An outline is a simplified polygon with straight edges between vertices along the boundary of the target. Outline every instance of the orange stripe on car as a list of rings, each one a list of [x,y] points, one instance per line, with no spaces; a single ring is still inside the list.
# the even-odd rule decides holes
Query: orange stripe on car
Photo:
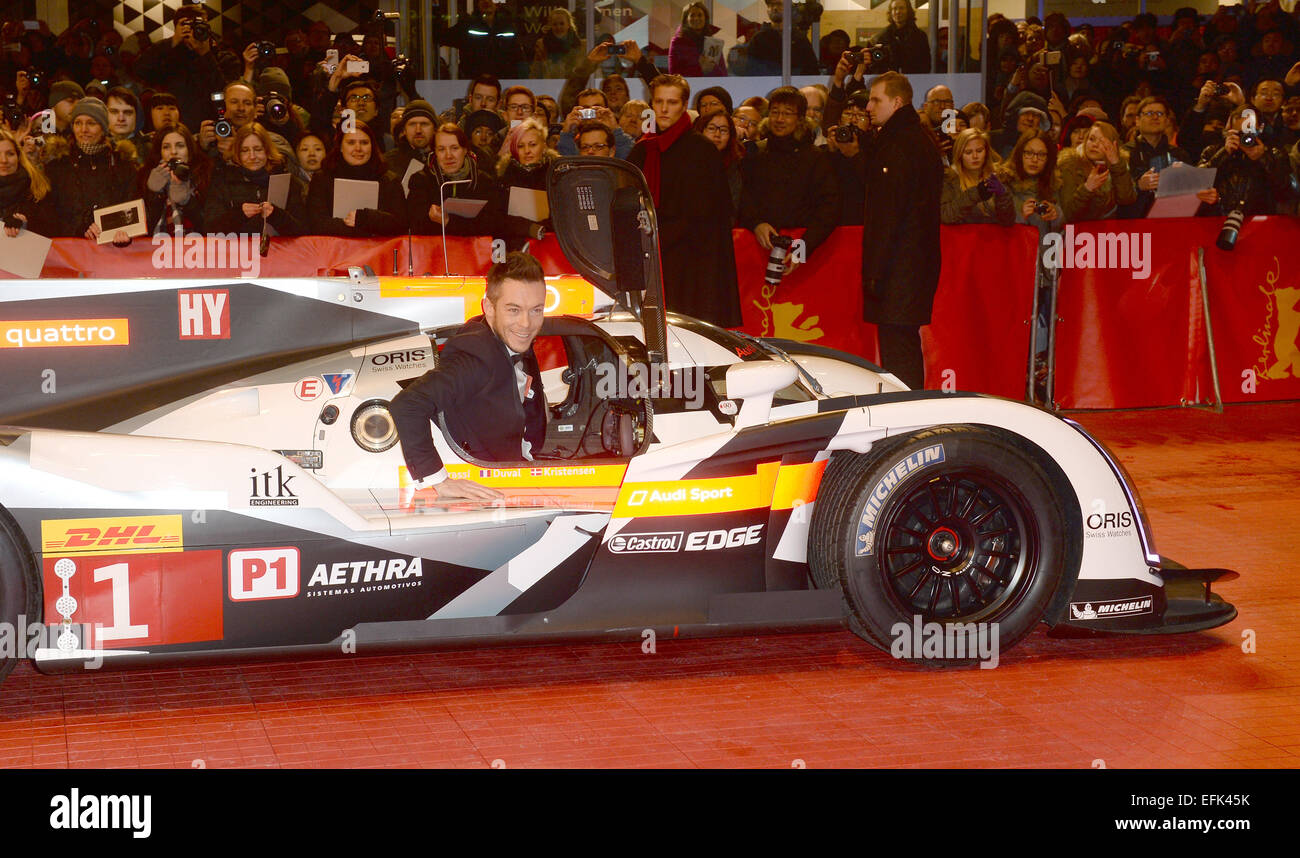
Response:
[[[828,460],[792,465],[782,465],[778,475],[771,505],[772,510],[785,510],[813,502],[816,497],[819,484]]]
[[[486,291],[486,277],[435,277],[431,278],[380,278],[380,296],[386,298],[462,297],[464,301],[465,318],[469,319],[481,314],[480,302]],[[548,315],[561,314],[583,315],[592,313],[595,307],[594,286],[581,277],[566,275],[546,278],[547,300],[545,311]]]

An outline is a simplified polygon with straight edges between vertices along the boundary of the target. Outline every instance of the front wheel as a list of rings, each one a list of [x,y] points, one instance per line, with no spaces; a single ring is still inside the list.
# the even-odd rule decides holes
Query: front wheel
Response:
[[[18,628],[35,624],[40,619],[39,586],[34,577],[34,567],[17,526],[4,509],[0,506],[0,624],[0,636],[7,631],[12,647],[0,645],[0,683],[17,664],[18,657],[26,657],[27,640],[18,640]]]
[[[821,582],[837,577],[849,608],[852,629],[869,642],[911,661],[935,661],[933,651],[913,652],[914,629],[939,624],[950,640],[954,629],[985,632],[995,628],[999,648],[1008,648],[1029,633],[1042,618],[1063,580],[1066,533],[1064,513],[1049,477],[1026,446],[1014,438],[980,427],[941,427],[890,443],[880,455],[837,454],[823,481],[841,501],[832,507],[815,506],[812,537],[826,548],[810,556],[828,559],[830,567],[814,571]],[[940,658],[970,661],[946,651]],[[899,641],[904,627],[909,641]]]

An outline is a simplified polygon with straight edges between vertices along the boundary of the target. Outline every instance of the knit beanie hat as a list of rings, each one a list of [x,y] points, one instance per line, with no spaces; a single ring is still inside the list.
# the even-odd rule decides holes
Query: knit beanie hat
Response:
[[[78,101],[71,113],[70,122],[83,115],[88,116],[100,124],[102,129],[107,132],[109,125],[107,110],[104,102],[97,98],[87,97]]]
[[[58,103],[70,97],[80,100],[86,96],[83,87],[73,81],[63,80],[51,85],[47,107],[52,108]]]

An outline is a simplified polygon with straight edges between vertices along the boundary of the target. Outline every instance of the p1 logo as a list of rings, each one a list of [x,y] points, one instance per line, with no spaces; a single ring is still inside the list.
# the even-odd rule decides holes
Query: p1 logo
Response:
[[[299,573],[300,561],[299,550],[295,547],[280,547],[276,548],[235,550],[230,552],[228,573],[229,585],[228,592],[230,600],[234,602],[292,598],[298,596],[300,579]]]

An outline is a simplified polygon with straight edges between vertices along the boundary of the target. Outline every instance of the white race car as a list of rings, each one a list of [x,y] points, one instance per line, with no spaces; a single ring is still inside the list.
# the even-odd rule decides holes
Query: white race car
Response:
[[[549,280],[550,312],[537,343],[550,413],[546,443],[531,462],[478,462],[438,431],[435,440],[449,471],[503,490],[504,502],[422,502],[410,488],[387,403],[405,385],[437,365],[438,345],[477,310],[483,278],[386,279],[364,276],[285,281],[46,281],[0,285],[0,350],[4,363],[0,437],[0,624],[0,677],[21,657],[48,671],[583,639],[638,639],[650,628],[684,637],[845,626],[887,651],[902,629],[932,622],[949,631],[995,623],[1004,650],[1043,623],[1061,632],[1139,634],[1195,631],[1227,623],[1237,612],[1208,586],[1231,571],[1185,569],[1158,556],[1135,489],[1114,457],[1078,425],[1024,404],[982,395],[908,391],[892,376],[854,356],[807,344],[757,339],[663,312],[653,207],[638,171],[603,159],[565,159],[553,171],[551,191],[561,244],[582,276]]]

